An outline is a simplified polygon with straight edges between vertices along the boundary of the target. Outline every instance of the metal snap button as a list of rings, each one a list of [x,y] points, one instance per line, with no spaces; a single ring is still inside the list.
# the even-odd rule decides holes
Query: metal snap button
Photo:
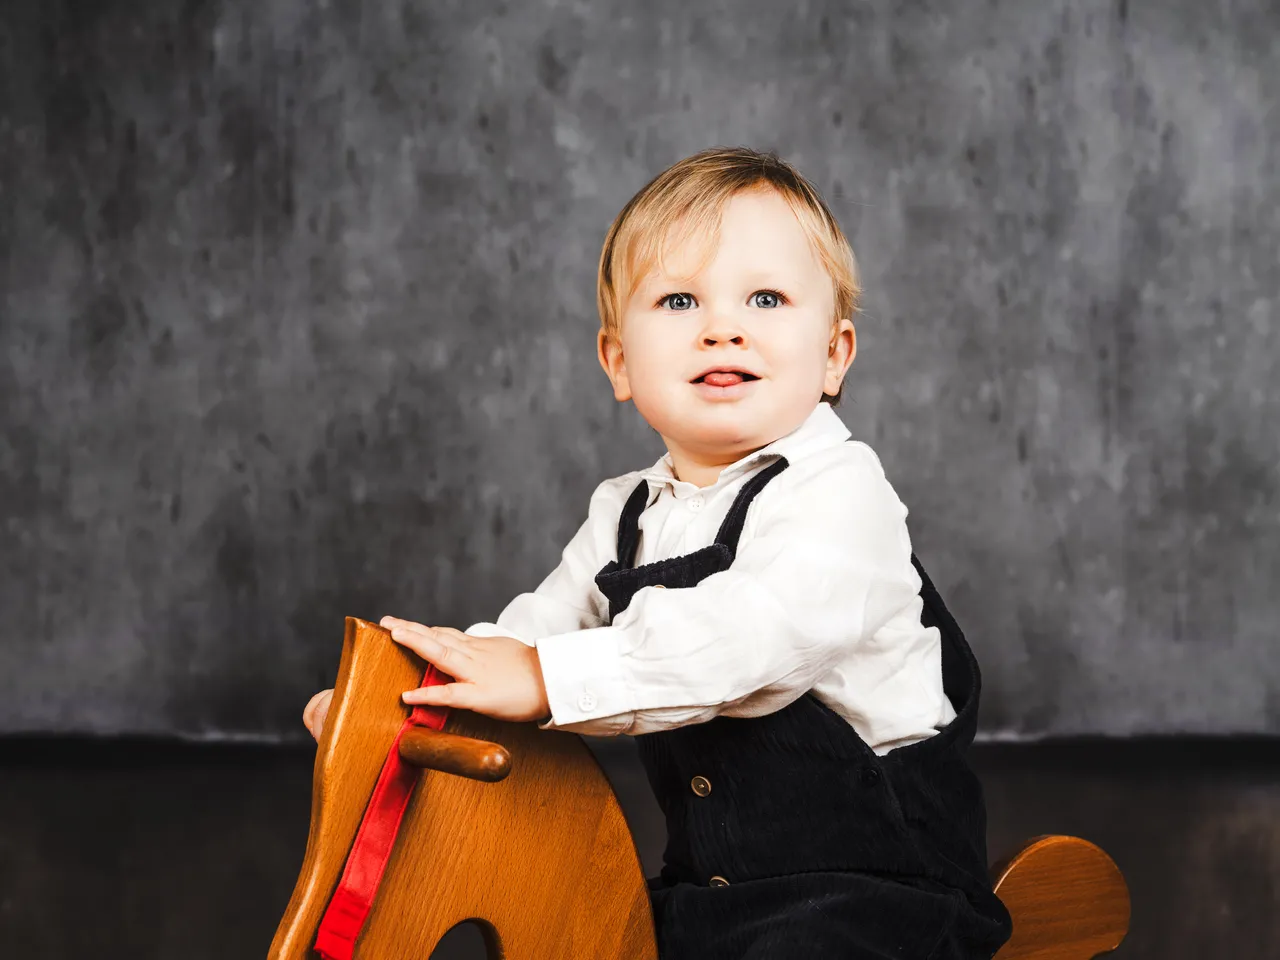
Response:
[[[654,589],[666,589],[665,585],[661,584],[657,584],[653,585]]]
[[[874,767],[863,767],[860,773],[860,779],[864,786],[870,787],[875,785],[880,779],[881,775],[879,770]]]
[[[718,875],[710,877],[709,886],[714,887],[725,887],[729,885],[729,881],[723,877]]]
[[[711,785],[709,780],[703,776],[699,775],[692,778],[691,783],[692,790],[698,797],[705,797],[709,795],[711,791]]]

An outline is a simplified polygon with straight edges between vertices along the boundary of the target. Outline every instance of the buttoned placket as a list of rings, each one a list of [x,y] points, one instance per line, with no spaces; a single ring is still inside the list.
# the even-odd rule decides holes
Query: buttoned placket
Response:
[[[702,775],[694,775],[690,781],[690,790],[699,798],[707,798],[712,793],[712,785],[709,779]],[[729,885],[729,881],[723,876],[717,874],[711,876],[708,881],[708,885],[712,887],[723,887]]]

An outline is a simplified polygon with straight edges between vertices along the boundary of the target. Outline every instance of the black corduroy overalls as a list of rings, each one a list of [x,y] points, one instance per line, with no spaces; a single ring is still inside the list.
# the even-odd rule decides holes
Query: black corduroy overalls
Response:
[[[980,679],[976,659],[915,555],[911,558],[922,580],[923,624],[941,629],[943,686],[958,716],[931,738],[877,756],[846,720],[809,693],[775,713],[753,718],[716,717],[712,721],[636,736],[640,757],[666,821],[668,836],[661,876],[649,882],[661,960],[762,960],[776,958],[864,960],[968,960],[991,957],[1010,934],[1009,914],[991,890],[986,861],[984,807],[981,788],[963,755],[975,732]],[[711,545],[685,555],[634,567],[641,514],[649,502],[648,481],[641,481],[623,508],[618,531],[618,557],[599,572],[595,581],[609,602],[611,622],[643,587],[687,588],[731,566],[751,500],[789,464],[782,457],[744,483]]]

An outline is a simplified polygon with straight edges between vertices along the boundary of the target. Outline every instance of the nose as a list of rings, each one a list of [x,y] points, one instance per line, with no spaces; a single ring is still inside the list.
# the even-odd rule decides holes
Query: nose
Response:
[[[701,345],[710,347],[725,344],[730,344],[741,346],[747,342],[744,327],[731,315],[717,312],[710,315],[701,332]]]

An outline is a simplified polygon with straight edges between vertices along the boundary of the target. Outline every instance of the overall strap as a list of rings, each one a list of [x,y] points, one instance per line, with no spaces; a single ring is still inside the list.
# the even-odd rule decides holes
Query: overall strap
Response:
[[[745,483],[735,499],[721,525],[714,542],[727,547],[734,556],[751,502],[770,481],[790,465],[786,458],[780,456],[777,461],[757,474]],[[649,494],[648,481],[643,479],[630,495],[620,515],[617,542],[617,562],[620,568],[633,568],[639,538],[639,518],[648,505]]]
[[[725,517],[714,541],[729,548],[731,554],[735,556],[739,540],[751,502],[772,479],[788,467],[789,463],[785,457],[780,456],[774,464],[761,471],[744,484]]]
[[[638,525],[639,517],[648,504],[649,490],[647,480],[641,480],[626,502],[619,519],[617,543],[617,562],[621,568],[629,568],[633,566],[639,539],[639,530]]]

